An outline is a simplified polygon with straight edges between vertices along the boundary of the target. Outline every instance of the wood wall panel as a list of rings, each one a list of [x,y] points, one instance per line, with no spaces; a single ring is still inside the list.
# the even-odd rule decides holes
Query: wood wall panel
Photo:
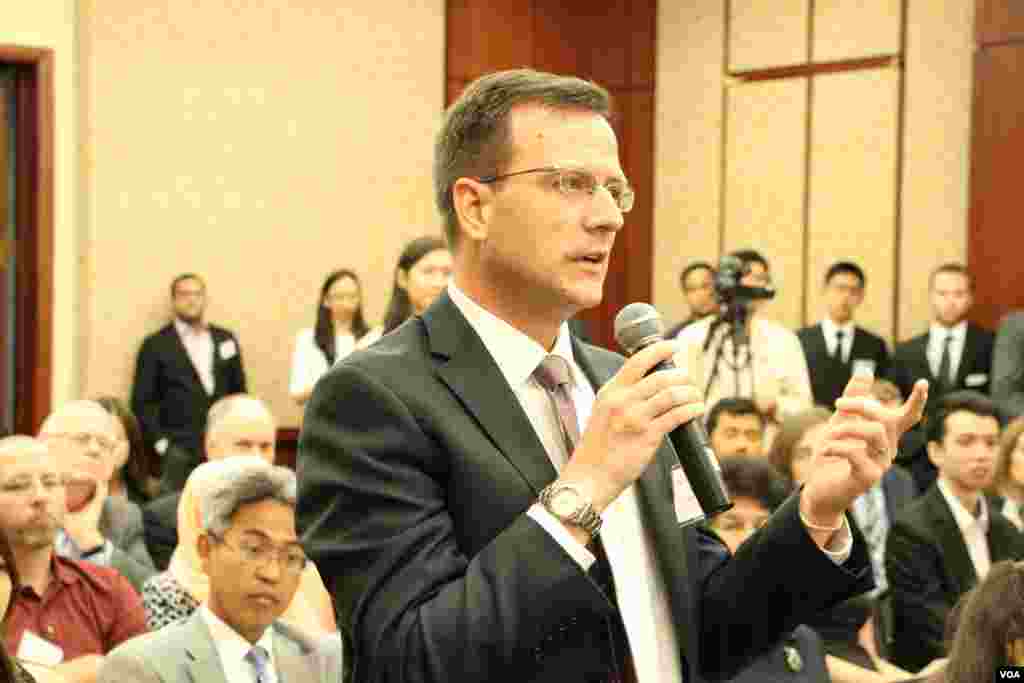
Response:
[[[976,0],[976,8],[975,23],[977,43],[982,46],[1024,39],[1024,4],[1017,0]]]
[[[969,264],[976,279],[975,306],[971,316],[981,324],[993,328],[1002,316],[1011,309],[1024,307],[1024,268],[1021,264],[1021,254],[1024,249],[1024,231],[1021,226],[1020,179],[1020,163],[1024,153],[1024,93],[1020,86],[1020,76],[1024,71],[1024,43],[1010,43],[980,50],[975,57],[975,95],[972,142],[970,224],[968,235]]]
[[[762,252],[771,264],[778,292],[775,300],[766,305],[766,313],[790,327],[802,325],[803,259],[805,173],[807,78],[798,78],[740,84],[728,90],[723,252],[744,248],[755,248]]]
[[[814,77],[813,83],[808,201],[807,267],[807,322],[814,321],[823,315],[822,282],[825,271],[835,261],[848,260],[858,263],[869,274],[866,299],[857,314],[859,323],[891,340],[893,332],[893,288],[895,284],[895,213],[896,209],[899,93],[900,71],[890,68]]]
[[[815,0],[811,60],[815,62],[826,62],[898,54],[900,50],[901,18],[902,0],[860,0],[853,2],[846,0]]]
[[[729,35],[728,52],[728,70],[732,73],[746,71],[799,64],[808,62],[808,40],[810,0],[730,0],[728,22]]]
[[[446,19],[446,74],[448,80],[470,81],[486,72],[519,67],[530,64],[534,56],[534,23],[533,2],[529,0],[503,0],[499,2],[481,2],[477,0],[448,0]]]

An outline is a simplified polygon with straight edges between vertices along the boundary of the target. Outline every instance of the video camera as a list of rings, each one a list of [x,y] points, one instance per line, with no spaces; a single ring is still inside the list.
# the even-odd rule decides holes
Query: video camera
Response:
[[[742,277],[750,272],[750,266],[736,256],[728,255],[722,257],[715,272],[713,284],[716,297],[720,304],[731,310],[737,307],[745,308],[752,302],[758,300],[765,300],[774,298],[776,291],[772,286],[760,287],[750,286],[741,284]]]

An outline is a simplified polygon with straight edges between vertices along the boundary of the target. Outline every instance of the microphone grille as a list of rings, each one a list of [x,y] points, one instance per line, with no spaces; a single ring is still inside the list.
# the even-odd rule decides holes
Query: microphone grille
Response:
[[[660,341],[664,334],[664,327],[659,313],[651,304],[636,302],[628,305],[621,309],[614,320],[614,332],[616,340],[627,355],[631,355],[640,349],[656,341]]]

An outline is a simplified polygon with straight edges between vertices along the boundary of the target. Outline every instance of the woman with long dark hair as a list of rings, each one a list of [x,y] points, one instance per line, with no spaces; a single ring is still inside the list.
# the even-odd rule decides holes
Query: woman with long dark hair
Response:
[[[301,330],[297,335],[293,356],[290,383],[290,394],[300,406],[307,401],[317,381],[337,360],[353,350],[358,342],[365,337],[369,329],[363,314],[361,283],[355,272],[348,269],[340,269],[329,273],[322,286],[318,298],[315,327]]]
[[[102,396],[94,400],[115,418],[115,429],[118,433],[118,444],[115,450],[112,477],[109,483],[109,495],[114,496],[121,495],[141,507],[159,495],[161,470],[160,461],[155,452],[144,443],[139,422],[125,400],[111,396]]]
[[[362,347],[370,344],[382,335],[392,331],[412,316],[421,314],[446,287],[452,271],[452,256],[445,241],[442,237],[424,236],[411,241],[403,248],[396,267],[391,296],[382,326],[371,331],[358,346]]]

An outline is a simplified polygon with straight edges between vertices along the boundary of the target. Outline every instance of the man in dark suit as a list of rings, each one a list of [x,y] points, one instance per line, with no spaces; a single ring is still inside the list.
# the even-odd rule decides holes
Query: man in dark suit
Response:
[[[680,276],[680,284],[690,312],[688,318],[672,326],[665,334],[666,339],[672,339],[684,328],[690,324],[705,317],[718,313],[720,307],[714,288],[714,270],[710,263],[703,261],[694,261],[687,265],[683,270]]]
[[[960,263],[947,263],[937,268],[930,277],[929,287],[933,318],[928,332],[896,345],[888,377],[895,383],[904,396],[908,395],[915,381],[925,377],[930,383],[929,406],[948,392],[966,389],[988,394],[994,341],[993,333],[968,322],[966,318],[972,302],[972,279],[966,268]]]
[[[995,471],[1000,427],[994,402],[979,393],[966,391],[950,393],[938,402],[928,422],[928,453],[939,469],[939,479],[926,493],[903,508],[894,521],[887,543],[886,564],[893,605],[893,661],[901,667],[916,671],[944,653],[943,640],[946,618],[960,596],[979,582],[996,561],[1024,558],[1024,537],[1006,518],[987,504],[983,491],[992,483]]]
[[[166,491],[180,490],[192,469],[202,461],[201,444],[207,413],[213,403],[226,395],[246,392],[246,379],[239,345],[234,335],[228,330],[205,322],[205,283],[197,274],[186,274],[176,277],[170,287],[175,320],[145,339],[138,353],[132,395],[132,407],[140,422],[146,440],[163,458],[162,490]]]
[[[817,456],[830,455],[799,494],[791,497],[731,561],[724,546],[704,530],[678,523],[689,516],[667,432],[702,413],[700,395],[680,371],[646,373],[676,351],[673,342],[655,343],[629,360],[571,338],[564,321],[600,301],[611,248],[634,197],[621,170],[606,90],[579,79],[518,70],[491,74],[471,83],[446,115],[435,152],[436,194],[454,254],[454,280],[428,310],[371,347],[347,357],[320,381],[309,403],[298,452],[299,498],[297,520],[304,543],[332,592],[356,681],[441,681],[528,680],[538,683],[601,680],[678,681],[730,673],[772,645],[807,613],[871,586],[863,540],[850,532],[842,511],[889,465],[897,435],[920,416],[926,385],[900,411],[885,411],[853,382],[843,406],[866,420],[834,421],[817,447]]]
[[[869,367],[875,377],[885,376],[889,367],[889,354],[885,343],[880,337],[854,324],[855,312],[863,300],[867,280],[862,269],[855,263],[843,261],[833,264],[825,274],[824,297],[827,313],[820,323],[800,329],[797,333],[807,361],[815,403],[832,408],[850,379],[855,366]]]

